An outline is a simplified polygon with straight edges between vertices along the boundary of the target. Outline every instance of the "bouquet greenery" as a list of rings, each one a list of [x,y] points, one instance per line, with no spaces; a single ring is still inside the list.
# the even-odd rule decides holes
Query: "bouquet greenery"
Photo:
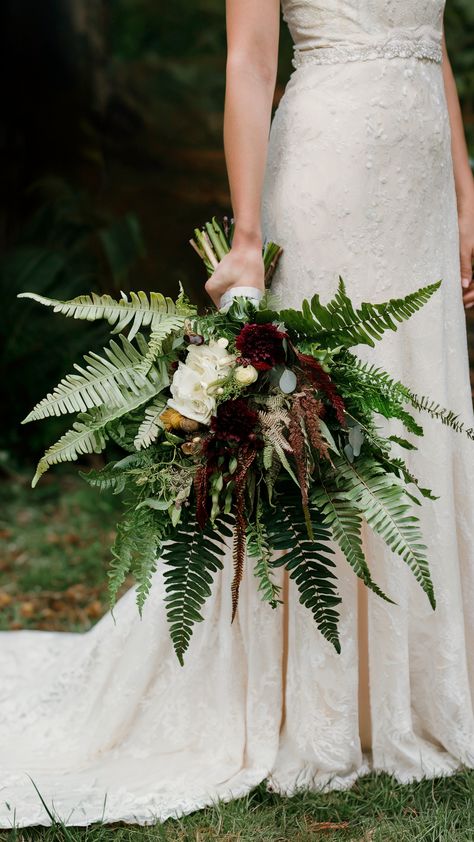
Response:
[[[262,599],[275,609],[282,599],[273,570],[284,565],[324,637],[339,651],[337,584],[332,546],[335,541],[358,577],[382,599],[389,599],[374,582],[362,548],[361,531],[363,520],[404,560],[435,608],[435,597],[416,509],[424,496],[435,500],[430,490],[421,487],[403,460],[393,455],[392,443],[413,450],[413,439],[424,432],[410,409],[421,410],[456,430],[474,436],[452,412],[416,394],[381,369],[363,362],[349,349],[360,344],[371,345],[422,307],[438,289],[439,282],[426,286],[401,299],[353,307],[342,278],[334,298],[324,305],[317,294],[298,309],[276,309],[268,292],[259,304],[238,297],[227,310],[200,315],[181,290],[176,302],[158,293],[132,293],[117,301],[106,295],[83,296],[63,302],[28,293],[22,294],[75,319],[106,319],[117,336],[101,354],[91,353],[26,417],[25,422],[65,413],[78,413],[74,425],[40,460],[33,483],[52,465],[104,450],[109,439],[125,450],[125,456],[85,475],[90,485],[124,495],[126,510],[118,528],[109,575],[111,604],[129,572],[136,577],[138,607],[142,610],[158,564],[164,565],[165,600],[172,641],[181,664],[217,572],[222,568],[227,542],[233,544],[232,618],[236,613],[246,557],[253,559]],[[231,246],[232,230],[213,221],[195,235],[194,246],[211,272]],[[412,439],[381,435],[377,418],[400,419]],[[268,281],[277,265],[280,249],[269,243],[264,253]]]

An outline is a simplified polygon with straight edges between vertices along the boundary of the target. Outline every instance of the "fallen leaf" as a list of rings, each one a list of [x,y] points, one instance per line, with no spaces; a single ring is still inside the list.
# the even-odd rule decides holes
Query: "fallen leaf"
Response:
[[[35,612],[36,607],[34,603],[26,601],[20,604],[20,612],[22,616],[26,618],[30,618]]]
[[[349,822],[332,822],[329,821],[325,822],[308,822],[307,826],[309,830],[313,831],[324,831],[345,830],[349,828]]]
[[[2,608],[6,607],[12,603],[13,599],[13,597],[9,594],[8,594],[4,591],[0,591],[0,608]]]
[[[104,612],[104,609],[101,602],[99,600],[95,600],[87,606],[86,610],[87,616],[93,619],[97,619],[101,617]]]

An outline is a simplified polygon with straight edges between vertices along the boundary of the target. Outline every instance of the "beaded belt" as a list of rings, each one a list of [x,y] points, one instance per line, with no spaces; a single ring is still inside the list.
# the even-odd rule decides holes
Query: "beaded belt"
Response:
[[[442,59],[442,49],[440,44],[434,41],[425,39],[407,39],[397,40],[393,39],[386,41],[363,45],[340,44],[327,47],[318,47],[301,50],[295,47],[293,65],[296,69],[311,64],[333,64],[365,61],[383,58],[413,58],[440,63]]]

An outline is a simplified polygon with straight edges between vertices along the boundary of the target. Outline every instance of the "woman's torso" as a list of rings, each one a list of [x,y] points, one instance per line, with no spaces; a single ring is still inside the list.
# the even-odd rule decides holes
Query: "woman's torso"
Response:
[[[289,27],[298,54],[307,50],[323,50],[320,59],[330,62],[330,49],[354,51],[375,49],[389,52],[398,49],[413,49],[414,54],[430,50],[434,58],[439,52],[441,43],[445,0],[282,0],[283,15]]]

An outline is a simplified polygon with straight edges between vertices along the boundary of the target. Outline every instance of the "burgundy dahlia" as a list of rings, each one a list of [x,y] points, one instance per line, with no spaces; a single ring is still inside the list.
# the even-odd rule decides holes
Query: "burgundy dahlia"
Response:
[[[240,399],[226,401],[220,404],[217,410],[217,415],[212,418],[211,425],[211,430],[215,439],[231,443],[236,443],[240,444],[250,440],[254,437],[255,429],[258,423],[258,414],[250,408],[245,400]]]
[[[276,326],[270,323],[264,324],[246,324],[242,329],[236,339],[236,347],[240,354],[239,364],[252,365],[258,370],[262,371],[269,370],[279,364],[284,364],[286,355],[283,341],[288,335],[284,332],[280,331]]]

